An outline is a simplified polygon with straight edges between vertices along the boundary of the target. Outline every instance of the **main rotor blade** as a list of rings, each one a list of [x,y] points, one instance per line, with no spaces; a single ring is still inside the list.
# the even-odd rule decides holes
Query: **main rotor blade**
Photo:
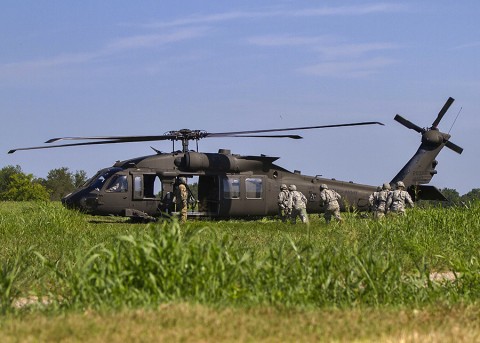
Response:
[[[408,128],[416,131],[419,133],[423,133],[424,131],[425,130],[421,128],[415,124],[406,119],[401,116],[397,114],[394,118],[394,120],[395,120],[403,125]]]
[[[101,140],[118,141],[123,143],[126,142],[156,141],[157,140],[172,140],[180,137],[181,136],[169,135],[162,135],[160,136],[102,136],[80,137],[62,137],[49,139],[44,143],[51,143],[56,142],[62,140]],[[214,138],[215,137],[249,137],[253,138],[257,137],[264,138],[281,138],[302,139],[303,137],[296,135],[238,135],[234,135],[228,134],[223,136],[220,134],[215,134]]]
[[[445,144],[445,146],[458,153],[459,154],[461,154],[463,152],[463,148],[449,141],[448,140]]]
[[[446,112],[454,101],[455,100],[451,97],[449,97],[444,105],[440,111],[437,117],[433,123],[432,122],[432,127],[435,128],[436,128]]]
[[[154,136],[100,136],[78,137],[61,137],[49,139],[44,143],[51,143],[56,142],[62,140],[102,140],[117,141],[126,142],[147,141],[170,140],[177,138],[173,135],[156,135]]]
[[[316,126],[298,127],[275,129],[256,130],[242,131],[226,132],[218,133],[207,133],[205,137],[223,137],[232,135],[253,134],[258,133],[277,132],[281,132],[298,130],[319,129],[324,128],[347,127],[351,126],[374,125],[385,125],[380,122],[359,122],[357,123],[348,123],[344,124],[324,125]]]
[[[17,151],[31,150],[44,149],[52,148],[67,147],[76,146],[93,145],[108,144],[121,143],[125,143],[125,141],[119,140],[107,140],[105,141],[87,142],[81,143],[63,144],[57,145],[39,146],[23,148],[18,148],[9,150],[7,154],[11,154]]]
[[[213,138],[220,137],[229,137],[248,138],[284,138],[299,139],[303,139],[303,137],[298,135],[227,135],[225,136],[213,136]]]

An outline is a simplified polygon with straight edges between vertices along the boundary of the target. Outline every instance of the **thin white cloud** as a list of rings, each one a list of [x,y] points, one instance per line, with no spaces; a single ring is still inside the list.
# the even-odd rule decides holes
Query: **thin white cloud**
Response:
[[[73,54],[61,54],[50,58],[4,64],[0,66],[0,75],[13,75],[21,73],[33,72],[39,70],[55,68],[67,65],[80,64],[91,62],[99,58],[116,54],[129,50],[152,48],[168,44],[196,38],[205,34],[206,28],[190,28],[168,33],[131,36],[115,40],[96,51]]]
[[[346,44],[332,45],[316,46],[314,49],[322,54],[327,58],[336,58],[345,56],[350,57],[356,57],[371,53],[378,51],[383,51],[387,50],[396,49],[401,47],[397,45],[392,43],[357,43],[355,44]]]
[[[195,28],[193,29],[184,29],[169,33],[156,34],[140,35],[123,38],[116,40],[113,42],[108,44],[104,51],[105,52],[111,53],[119,51],[143,48],[148,48],[196,38],[204,35],[207,30],[204,28]]]
[[[140,25],[151,28],[182,26],[204,24],[210,24],[235,20],[246,19],[256,19],[278,17],[283,17],[287,18],[296,17],[314,17],[337,16],[353,16],[368,15],[378,13],[389,13],[402,12],[408,9],[407,5],[383,3],[374,3],[369,4],[346,6],[328,6],[298,10],[285,9],[281,10],[249,11],[235,11],[206,15],[199,15],[191,16],[170,21],[158,22]]]
[[[293,16],[305,17],[320,16],[351,16],[366,15],[378,13],[384,13],[401,12],[406,10],[408,8],[404,5],[399,4],[379,3],[374,4],[367,4],[347,6],[329,7],[313,8],[295,11],[290,13]]]
[[[147,24],[140,25],[149,28],[155,28],[172,27],[193,25],[204,24],[210,24],[241,19],[249,19],[267,17],[271,17],[279,14],[276,12],[253,12],[235,11],[230,12],[220,13],[208,15],[195,15],[183,18],[170,21],[162,22],[158,22]]]
[[[453,48],[454,49],[462,49],[475,48],[480,46],[480,41],[474,41],[476,42],[471,42],[460,45]]]
[[[299,68],[298,71],[309,75],[333,77],[365,77],[377,73],[380,68],[396,63],[397,60],[379,57],[360,61],[331,61],[323,62],[310,66]]]
[[[251,37],[246,41],[250,44],[265,47],[285,47],[298,46],[303,47],[315,53],[319,53],[318,59],[321,61],[314,65],[298,68],[297,70],[305,74],[319,76],[361,77],[370,75],[376,72],[380,69],[390,64],[395,63],[395,60],[379,56],[373,57],[373,55],[389,50],[401,47],[392,43],[344,43],[331,36],[304,36],[282,35],[268,35],[264,36]]]
[[[305,45],[310,46],[315,46],[326,43],[330,38],[326,36],[306,37],[304,36],[280,35],[268,35],[264,36],[251,37],[246,40],[250,44],[260,46],[267,46],[276,47],[301,46]]]
[[[279,47],[302,46],[306,46],[327,56],[356,56],[375,51],[395,49],[400,47],[398,45],[391,43],[355,43],[351,44],[345,43],[339,43],[338,40],[331,36],[326,35],[320,36],[304,36],[282,35],[268,35],[262,36],[251,37],[247,39],[248,44],[267,47]]]

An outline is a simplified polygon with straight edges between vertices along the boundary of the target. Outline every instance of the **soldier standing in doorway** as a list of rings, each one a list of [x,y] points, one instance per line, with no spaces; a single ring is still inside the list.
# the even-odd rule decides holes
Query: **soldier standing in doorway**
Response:
[[[186,185],[187,181],[185,177],[178,177],[177,182],[178,185],[176,189],[175,195],[176,211],[180,213],[180,221],[181,223],[185,223],[187,219],[188,197],[188,193]]]

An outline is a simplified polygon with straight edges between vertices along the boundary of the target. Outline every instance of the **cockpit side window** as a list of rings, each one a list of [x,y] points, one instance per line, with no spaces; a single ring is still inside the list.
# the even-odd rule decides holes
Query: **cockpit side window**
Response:
[[[110,168],[106,169],[103,169],[98,172],[91,178],[87,181],[85,183],[82,187],[89,187],[93,188],[100,189],[102,188],[106,180],[112,175],[119,171],[121,171],[121,168]]]
[[[109,192],[127,192],[128,190],[128,184],[127,175],[117,175],[112,178],[112,179],[108,185],[106,191]]]

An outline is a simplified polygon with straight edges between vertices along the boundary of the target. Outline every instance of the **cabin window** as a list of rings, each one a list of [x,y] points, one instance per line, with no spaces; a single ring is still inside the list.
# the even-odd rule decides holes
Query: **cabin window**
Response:
[[[160,199],[162,194],[162,186],[160,178],[157,175],[153,174],[146,174],[143,176],[144,188],[143,194],[144,198],[156,198]]]
[[[134,179],[134,198],[138,199],[143,197],[142,181],[142,177],[140,176],[135,176]]]
[[[128,190],[128,184],[127,175],[115,175],[110,182],[107,187],[106,192],[127,192]]]
[[[223,180],[224,198],[227,199],[239,199],[240,197],[240,179],[238,178],[228,178]]]
[[[262,180],[261,178],[246,178],[245,181],[246,197],[249,199],[258,199],[262,198],[262,189],[263,185]]]

